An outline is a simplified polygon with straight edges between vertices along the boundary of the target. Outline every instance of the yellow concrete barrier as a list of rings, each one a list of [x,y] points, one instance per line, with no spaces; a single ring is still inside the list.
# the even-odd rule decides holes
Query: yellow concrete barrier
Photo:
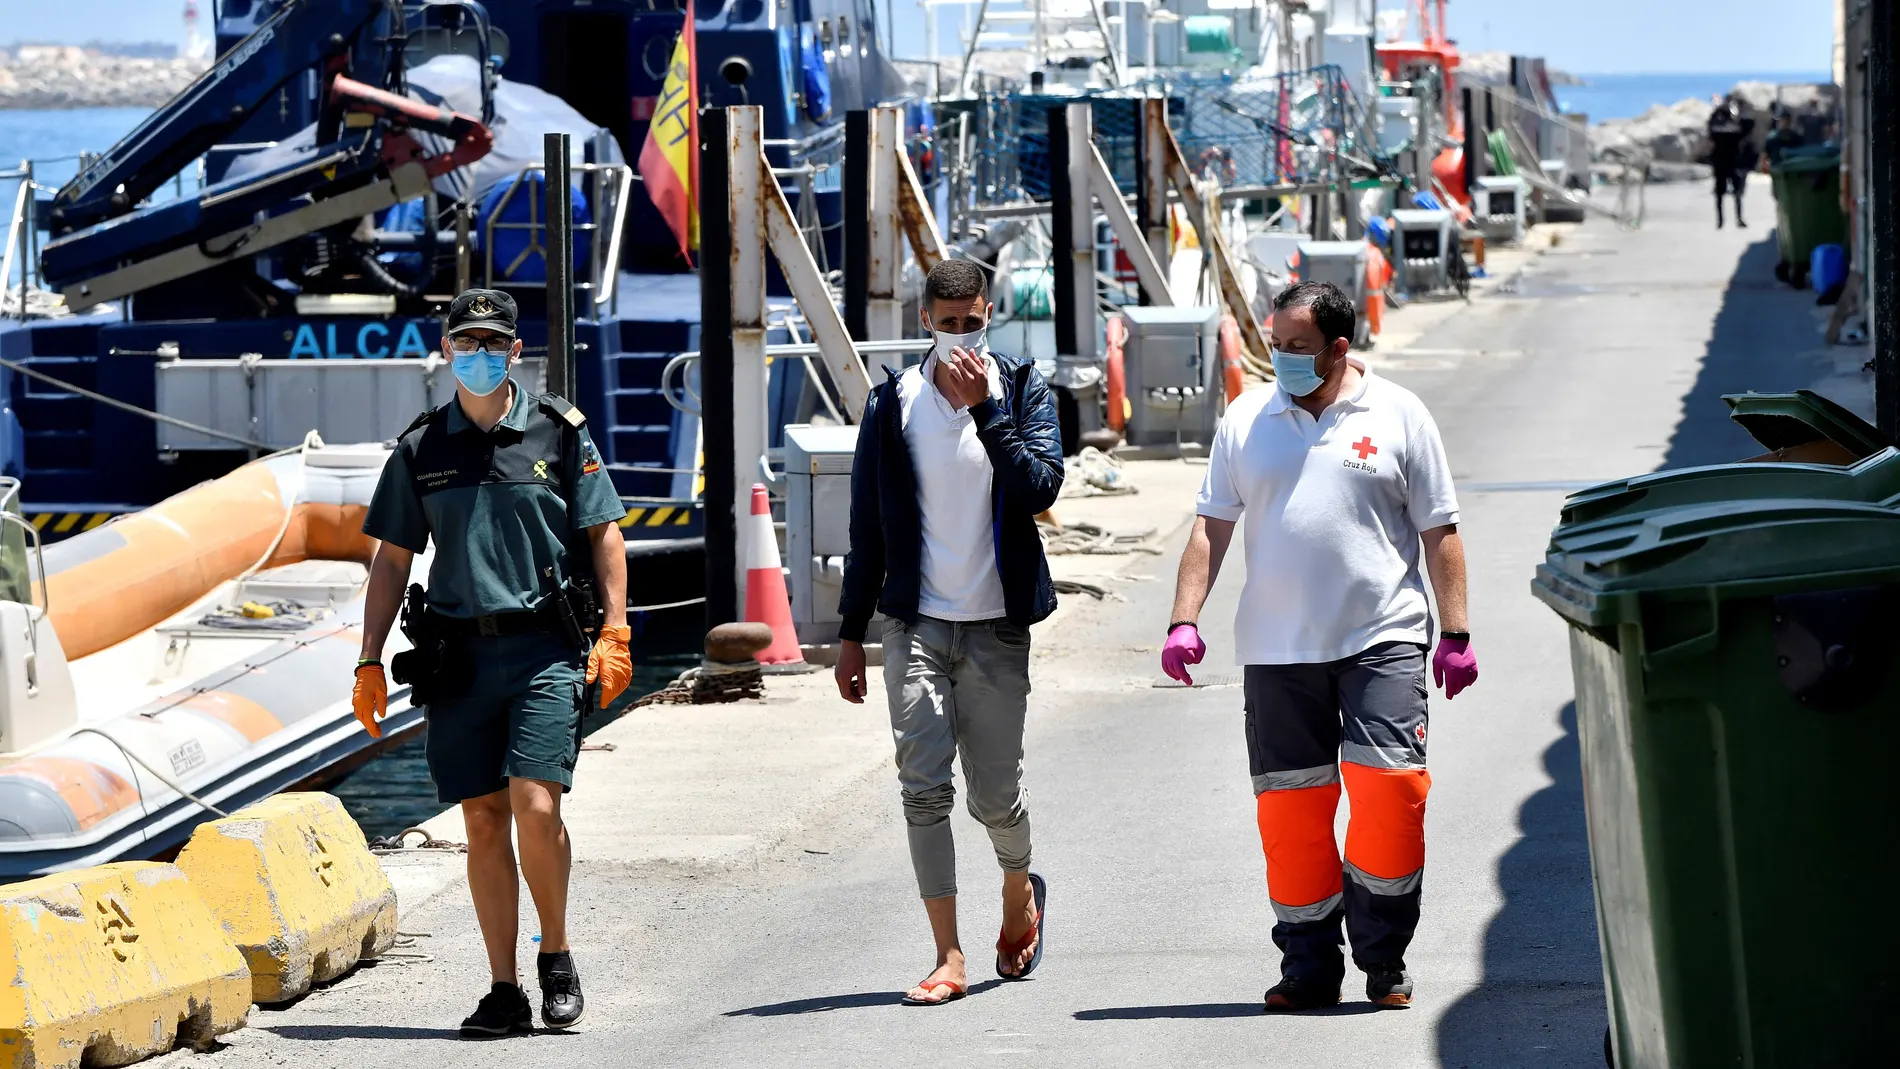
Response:
[[[176,1043],[205,1049],[215,1037],[243,1027],[251,1002],[251,980],[245,964],[177,866],[131,861],[46,877],[0,888],[0,1066],[9,1069],[71,1069],[125,1065],[170,1050]]]
[[[226,818],[200,825],[176,862],[251,968],[253,1001],[264,1004],[286,1001],[388,949],[396,937],[397,903],[394,889],[375,857],[369,853],[363,833],[332,795],[289,792],[250,806]]]

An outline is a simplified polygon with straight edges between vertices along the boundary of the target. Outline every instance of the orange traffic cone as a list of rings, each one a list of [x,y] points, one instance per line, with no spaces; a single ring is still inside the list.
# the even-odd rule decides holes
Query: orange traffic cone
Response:
[[[752,491],[752,505],[746,550],[747,582],[744,619],[749,622],[762,622],[770,627],[773,637],[771,645],[756,655],[757,662],[765,665],[802,664],[804,660],[793,622],[772,520],[768,493],[764,484],[755,484]]]

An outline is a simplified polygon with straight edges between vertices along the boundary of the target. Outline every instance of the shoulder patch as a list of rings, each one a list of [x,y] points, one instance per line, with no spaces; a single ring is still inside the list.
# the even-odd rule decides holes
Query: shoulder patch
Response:
[[[395,436],[398,441],[426,425],[431,419],[444,410],[445,406],[438,407],[426,410],[418,415],[411,423]]]
[[[543,394],[539,399],[540,406],[552,416],[577,428],[585,425],[585,417],[578,408],[559,396],[551,394]]]

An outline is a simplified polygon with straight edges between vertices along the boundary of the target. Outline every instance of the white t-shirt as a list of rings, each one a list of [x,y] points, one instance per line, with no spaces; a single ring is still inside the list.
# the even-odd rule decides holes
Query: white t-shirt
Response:
[[[919,613],[949,622],[987,620],[1005,617],[1005,600],[997,563],[991,497],[994,471],[968,408],[954,407],[933,384],[936,358],[932,353],[923,364],[903,371],[897,386],[904,435],[916,475],[923,536]],[[995,360],[984,354],[992,398],[1002,398],[1000,375]]]
[[[1372,373],[1358,357],[1347,357],[1364,375],[1353,394],[1334,403],[1316,419],[1275,386],[1243,393],[1228,409],[1216,431],[1197,511],[1204,517],[1240,521],[1247,575],[1235,624],[1236,660],[1244,665],[1335,661],[1387,641],[1429,642],[1429,607],[1419,569],[1421,531],[1459,522],[1451,474],[1439,433],[1423,403],[1409,391]]]

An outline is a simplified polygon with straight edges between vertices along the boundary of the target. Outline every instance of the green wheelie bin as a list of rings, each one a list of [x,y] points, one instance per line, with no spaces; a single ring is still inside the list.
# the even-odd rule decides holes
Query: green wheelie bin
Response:
[[[1801,1068],[1894,1065],[1900,1039],[1892,1014],[1900,993],[1900,858],[1893,829],[1896,744],[1888,734],[1900,721],[1900,510],[1862,502],[1795,498],[1746,498],[1678,505],[1556,530],[1532,591],[1568,622],[1587,822],[1614,1060],[1619,1069]]]
[[[1621,518],[1683,504],[1724,501],[1744,497],[1804,497],[1873,502],[1900,498],[1900,452],[1890,438],[1850,411],[1809,390],[1786,393],[1724,395],[1732,418],[1769,452],[1726,464],[1667,470],[1601,484],[1569,496],[1562,507],[1560,525],[1566,527]]]
[[[1840,204],[1840,155],[1835,151],[1791,154],[1770,167],[1771,184],[1776,204],[1777,236],[1780,258],[1776,271],[1777,278],[1799,287],[1804,286],[1811,253],[1815,246],[1826,243],[1846,244],[1846,219]]]

